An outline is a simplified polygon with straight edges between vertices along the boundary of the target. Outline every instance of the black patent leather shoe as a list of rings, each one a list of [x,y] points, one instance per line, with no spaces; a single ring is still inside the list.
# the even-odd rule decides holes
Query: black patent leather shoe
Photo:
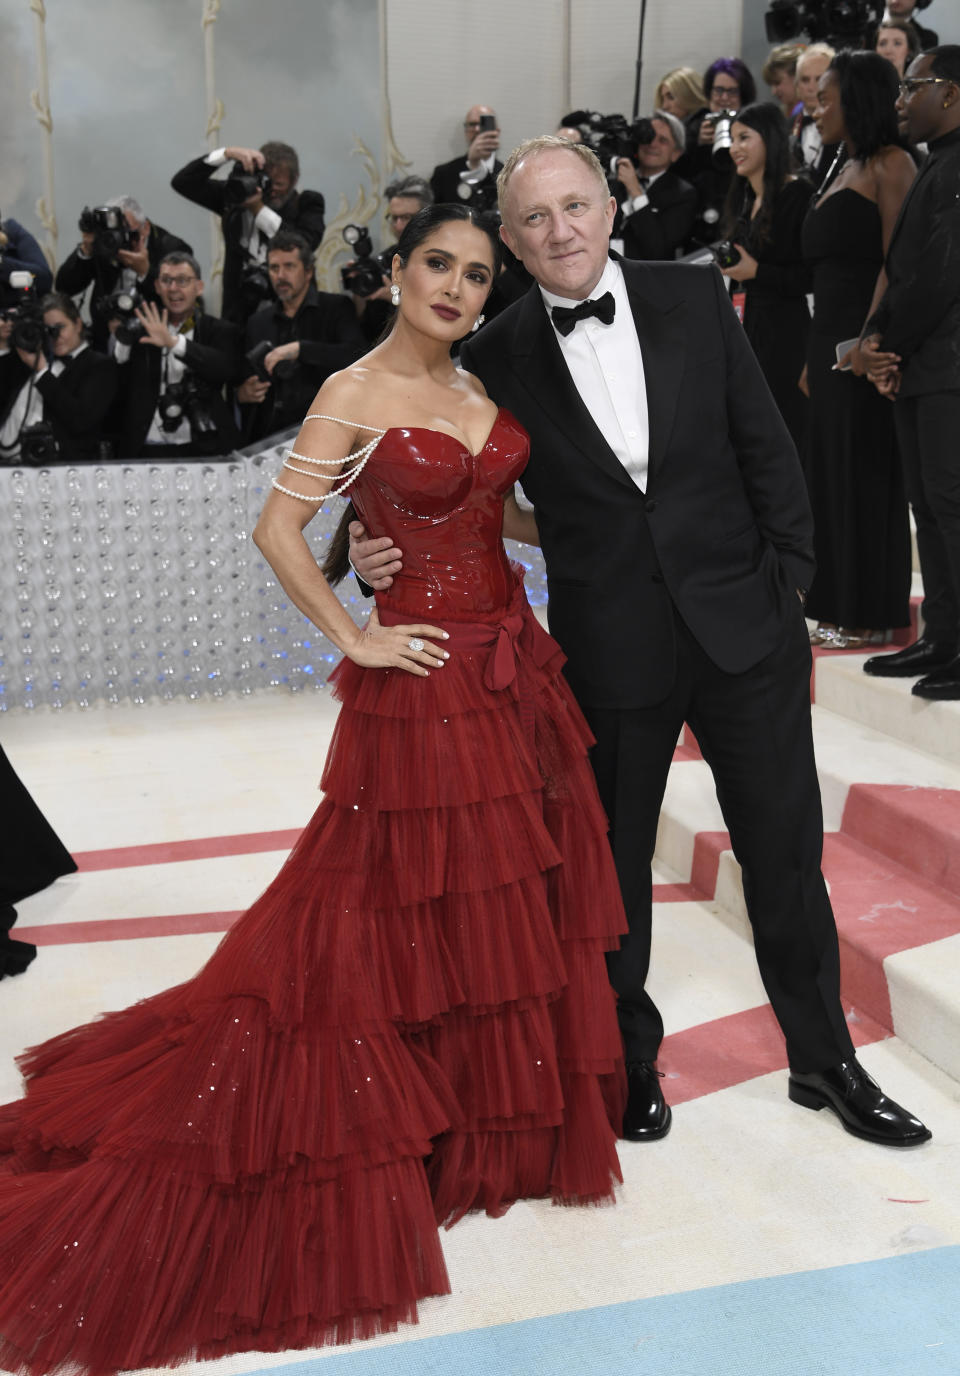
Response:
[[[863,670],[867,675],[882,677],[918,677],[944,666],[956,657],[957,651],[953,645],[939,644],[922,637],[915,642],[894,653],[873,656],[864,663]]]
[[[886,1097],[880,1087],[855,1058],[822,1072],[810,1073],[789,1073],[788,1095],[793,1102],[817,1111],[825,1107],[833,1109],[846,1131],[867,1141],[899,1147],[916,1145],[930,1139],[932,1135],[922,1122],[897,1103]]]
[[[623,1125],[623,1138],[630,1141],[640,1142],[662,1139],[670,1130],[672,1115],[670,1107],[666,1104],[660,1082],[663,1077],[651,1062],[638,1061],[627,1064],[628,1096]]]
[[[956,656],[945,665],[925,675],[912,686],[912,694],[928,700],[960,700],[960,656]]]

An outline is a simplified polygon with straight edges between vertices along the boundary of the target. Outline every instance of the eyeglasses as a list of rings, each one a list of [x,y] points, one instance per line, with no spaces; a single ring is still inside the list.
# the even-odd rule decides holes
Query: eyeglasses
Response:
[[[199,279],[195,275],[175,277],[164,275],[157,279],[159,285],[166,287],[186,287]]]
[[[936,84],[951,84],[950,79],[931,77],[915,77],[904,79],[899,86],[900,94],[908,98],[917,92],[922,86]]]

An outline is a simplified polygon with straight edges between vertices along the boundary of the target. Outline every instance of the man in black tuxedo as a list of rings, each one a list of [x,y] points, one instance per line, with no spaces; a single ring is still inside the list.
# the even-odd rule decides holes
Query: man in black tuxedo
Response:
[[[463,201],[485,209],[495,205],[495,183],[503,164],[496,159],[500,136],[494,111],[486,105],[474,105],[466,114],[463,126],[467,149],[465,154],[446,163],[435,166],[431,178],[431,187],[435,203],[443,203]],[[492,122],[492,127],[484,128]]]
[[[740,861],[761,974],[788,1045],[790,1098],[812,1109],[831,1107],[849,1132],[898,1146],[927,1139],[924,1125],[886,1097],[855,1059],[840,1002],[837,935],[821,869],[822,819],[812,743],[809,693],[810,649],[799,595],[813,574],[811,517],[798,457],[726,294],[713,268],[611,260],[607,241],[615,208],[598,161],[586,148],[548,137],[528,141],[512,154],[499,181],[503,236],[538,284],[462,348],[463,362],[530,431],[532,453],[521,483],[536,512],[548,574],[550,627],[568,657],[567,674],[596,738],[593,760],[631,929],[620,951],[608,958],[628,1063],[629,1095],[623,1136],[640,1141],[663,1137],[671,1124],[655,1065],[663,1030],[660,1015],[644,988],[650,952],[651,870],[660,807],[679,728],[689,722],[712,769],[735,853]],[[371,567],[358,544],[353,563],[369,581]],[[396,570],[395,549],[382,552],[384,570]]]
[[[175,191],[219,216],[224,237],[223,318],[242,324],[270,296],[266,268],[267,249],[274,236],[282,230],[295,231],[305,239],[312,250],[318,248],[325,229],[325,203],[322,193],[311,190],[298,191],[299,159],[294,147],[279,141],[266,142],[259,150],[242,147],[224,147],[190,162],[173,176],[171,184]],[[231,178],[216,179],[214,173],[231,160],[242,173],[255,178],[264,173],[269,180],[266,194],[259,188],[242,200],[235,200]]]
[[[57,270],[55,282],[56,290],[78,298],[92,285],[90,304],[92,345],[97,349],[106,352],[109,338],[108,315],[104,308],[107,298],[121,289],[151,301],[158,300],[155,282],[160,263],[166,254],[177,251],[192,254],[192,248],[187,242],[150,221],[136,200],[126,195],[107,201],[106,205],[121,210],[130,234],[130,248],[118,249],[114,258],[105,258],[97,252],[97,234],[81,228],[81,241]]]
[[[136,311],[144,331],[142,338],[131,345],[117,343],[114,356],[120,365],[122,408],[120,454],[124,457],[174,457],[181,455],[222,455],[239,445],[239,433],[223,389],[239,380],[241,341],[239,327],[202,312],[200,298],[204,288],[199,264],[191,255],[178,252],[163,258],[157,278],[160,306],[148,301]]]
[[[908,496],[914,513],[924,592],[924,635],[902,651],[870,658],[863,667],[868,674],[886,677],[918,677],[912,693],[926,699],[960,700],[960,459],[956,448],[960,427],[960,200],[960,46],[950,44],[914,58],[903,84],[897,106],[911,143],[926,142],[930,153],[909,191],[890,239],[886,261],[887,288],[864,332],[863,352],[873,381],[895,402],[894,413]]]
[[[652,117],[653,137],[649,142],[639,144],[636,153],[638,168],[630,158],[618,159],[615,177],[625,191],[614,223],[613,238],[622,240],[624,257],[649,260],[669,260],[675,258],[690,235],[696,215],[697,191],[673,171],[672,166],[685,151],[686,133],[680,120],[664,111],[656,111]]]

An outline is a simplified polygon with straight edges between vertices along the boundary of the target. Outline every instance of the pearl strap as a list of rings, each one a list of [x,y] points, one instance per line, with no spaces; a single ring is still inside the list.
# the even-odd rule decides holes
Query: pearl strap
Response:
[[[322,504],[328,497],[340,495],[359,476],[386,430],[348,421],[338,417],[317,413],[309,413],[304,420],[320,419],[335,422],[357,430],[365,430],[374,434],[374,439],[344,459],[321,459],[299,453],[291,448],[283,462],[283,467],[302,475],[317,479],[332,476],[299,468],[290,462],[291,457],[319,467],[342,467],[345,462],[351,463],[343,482],[320,497],[310,497],[287,488],[274,479],[272,486],[284,494],[304,501]]]

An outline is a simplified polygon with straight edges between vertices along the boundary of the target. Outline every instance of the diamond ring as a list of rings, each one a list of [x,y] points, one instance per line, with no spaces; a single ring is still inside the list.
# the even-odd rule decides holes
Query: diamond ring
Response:
[[[408,643],[410,650],[417,652],[423,651],[425,647],[424,641],[418,638],[411,638]]]

